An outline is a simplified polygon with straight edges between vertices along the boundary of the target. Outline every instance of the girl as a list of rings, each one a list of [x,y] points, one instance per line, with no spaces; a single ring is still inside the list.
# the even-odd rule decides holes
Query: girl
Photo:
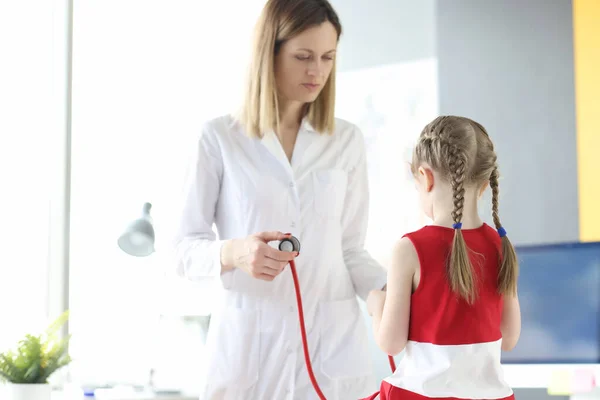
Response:
[[[411,168],[416,180],[422,208],[433,224],[406,235],[395,246],[388,274],[387,292],[376,290],[370,292],[367,305],[373,320],[374,334],[379,347],[388,354],[395,355],[406,349],[405,354],[395,373],[382,382],[380,391],[368,399],[401,399],[405,400],[433,398],[456,399],[514,399],[513,391],[504,381],[500,360],[501,350],[508,351],[516,346],[520,333],[520,310],[517,292],[518,265],[516,255],[498,216],[498,168],[493,144],[483,126],[467,118],[445,116],[437,118],[425,127],[414,150]],[[480,220],[476,203],[489,184],[493,192],[492,207],[495,230]]]

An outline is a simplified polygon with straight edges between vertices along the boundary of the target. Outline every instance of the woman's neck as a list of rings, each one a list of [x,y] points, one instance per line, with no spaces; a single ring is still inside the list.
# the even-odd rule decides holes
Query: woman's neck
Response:
[[[282,138],[290,134],[290,132],[297,133],[302,119],[305,113],[305,107],[304,103],[279,100],[279,130],[282,132],[277,132],[281,139]]]
[[[289,162],[291,162],[295,146],[296,140],[305,108],[304,109],[304,104],[296,102],[288,102],[280,101],[279,128],[275,131]]]

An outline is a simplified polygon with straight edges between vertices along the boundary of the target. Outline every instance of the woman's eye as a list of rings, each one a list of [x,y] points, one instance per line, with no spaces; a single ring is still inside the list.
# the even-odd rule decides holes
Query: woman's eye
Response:
[[[307,60],[311,57],[309,56],[301,56],[300,55],[296,56],[297,59],[303,61]]]

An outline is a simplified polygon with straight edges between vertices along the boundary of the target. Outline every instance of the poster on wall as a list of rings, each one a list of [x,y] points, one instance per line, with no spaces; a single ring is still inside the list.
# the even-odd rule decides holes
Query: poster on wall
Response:
[[[336,115],[355,124],[362,130],[366,146],[369,177],[370,212],[366,246],[373,256],[385,265],[392,246],[405,233],[417,229],[427,222],[419,207],[417,194],[409,166],[413,147],[423,127],[438,115],[437,63],[434,58],[372,67],[363,69],[340,72],[337,76]]]

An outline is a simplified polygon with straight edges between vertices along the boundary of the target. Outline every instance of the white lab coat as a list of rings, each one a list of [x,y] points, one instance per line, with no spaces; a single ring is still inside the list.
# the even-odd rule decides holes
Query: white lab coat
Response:
[[[214,300],[212,318],[207,340],[206,377],[201,399],[246,400],[301,400],[316,399],[304,362],[293,281],[289,267],[271,282],[254,279],[239,269],[220,275],[220,249],[224,240],[243,237],[261,231],[290,232],[301,241],[300,255],[296,260],[302,296],[310,353],[317,380],[328,400],[357,399],[377,391],[367,340],[367,330],[355,295],[365,299],[371,289],[382,288],[387,280],[385,270],[363,249],[368,217],[368,188],[363,138],[356,126],[338,118],[334,135],[319,135],[305,119],[300,128],[290,164],[274,132],[269,132],[261,139],[251,139],[229,115],[206,122],[196,145],[195,156],[186,180],[177,241],[178,273],[189,279],[219,286],[219,294]],[[214,222],[218,231],[218,240],[212,228]]]

